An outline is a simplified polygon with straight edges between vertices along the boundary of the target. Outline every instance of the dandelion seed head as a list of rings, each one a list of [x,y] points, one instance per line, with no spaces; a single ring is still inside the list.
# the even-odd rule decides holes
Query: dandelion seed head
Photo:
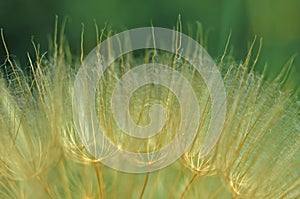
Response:
[[[226,93],[226,112],[225,123],[215,145],[208,153],[202,154],[202,147],[207,136],[211,117],[212,100],[204,80],[183,57],[185,49],[179,48],[177,55],[156,49],[146,50],[135,53],[128,53],[120,57],[103,72],[103,77],[96,86],[94,99],[97,119],[108,140],[80,136],[79,130],[93,130],[83,124],[76,127],[71,106],[75,76],[78,69],[73,67],[65,39],[62,33],[60,50],[58,52],[57,39],[55,35],[52,51],[47,59],[36,49],[37,61],[33,62],[29,55],[31,76],[16,69],[17,73],[10,72],[8,81],[4,71],[0,83],[0,198],[7,198],[170,198],[297,198],[299,194],[299,150],[300,142],[299,131],[299,101],[294,93],[282,89],[288,69],[286,67],[272,82],[266,82],[263,75],[256,74],[253,70],[251,48],[244,63],[239,64],[226,57],[218,63]],[[175,94],[166,87],[155,84],[147,84],[137,89],[130,97],[128,105],[128,117],[141,126],[148,126],[153,118],[164,121],[164,125],[160,128],[158,133],[147,138],[129,136],[116,122],[111,109],[111,100],[114,88],[125,73],[141,63],[146,63],[150,64],[155,61],[173,68],[187,79],[194,90],[200,110],[199,123],[194,141],[179,159],[172,164],[158,171],[141,174],[135,174],[117,171],[102,164],[103,160],[108,159],[124,149],[139,155],[134,163],[150,167],[156,165],[171,153],[159,156],[155,153],[176,137],[175,133],[179,126],[181,116],[180,103]],[[154,105],[160,105],[162,112],[151,109]],[[180,42],[179,36],[174,43],[174,49]],[[114,143],[116,148],[106,148],[110,143]],[[95,145],[96,139],[102,147]],[[173,150],[184,146],[179,144]],[[121,160],[117,164],[125,164]],[[162,72],[156,69],[156,73]],[[90,118],[89,114],[84,117]]]

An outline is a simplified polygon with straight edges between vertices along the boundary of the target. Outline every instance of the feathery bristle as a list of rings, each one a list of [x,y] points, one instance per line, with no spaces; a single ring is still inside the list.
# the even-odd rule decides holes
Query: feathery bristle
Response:
[[[207,131],[211,114],[210,96],[203,79],[179,53],[175,55],[156,49],[151,49],[134,53],[129,53],[121,57],[104,72],[104,76],[98,83],[95,100],[97,117],[105,135],[120,149],[140,153],[146,153],[160,149],[173,139],[180,122],[180,104],[173,93],[164,86],[153,84],[145,85],[136,90],[130,99],[129,112],[132,119],[136,124],[146,125],[150,122],[151,106],[160,103],[166,110],[166,123],[158,134],[148,139],[142,139],[128,136],[116,125],[111,108],[111,100],[114,87],[124,74],[139,64],[155,62],[166,65],[182,74],[189,82],[196,93],[201,112],[197,136],[187,152],[176,162],[158,171],[142,174],[124,173],[104,166],[85,146],[76,128],[72,111],[72,97],[74,81],[77,69],[72,62],[71,54],[62,30],[59,46],[57,42],[57,24],[56,24],[54,41],[47,59],[34,44],[36,54],[35,63],[28,55],[31,73],[21,72],[10,57],[2,34],[2,39],[8,56],[6,66],[11,68],[8,73],[4,71],[0,81],[0,198],[142,198],[296,198],[300,196],[300,170],[299,103],[296,98],[297,94],[282,90],[282,86],[290,69],[290,65],[286,66],[273,82],[265,82],[263,75],[256,74],[253,69],[257,61],[258,54],[251,65],[254,41],[243,64],[238,64],[225,57],[229,41],[219,64],[227,95],[227,111],[221,135],[213,149],[205,156],[200,156],[201,150]],[[104,158],[114,155],[114,149],[108,148],[99,152]],[[83,54],[78,62],[83,63]],[[103,141],[101,145],[106,146],[107,142]]]

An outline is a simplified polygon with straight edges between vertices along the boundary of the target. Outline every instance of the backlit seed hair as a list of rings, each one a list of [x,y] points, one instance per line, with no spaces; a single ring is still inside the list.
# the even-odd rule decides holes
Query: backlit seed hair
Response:
[[[161,170],[144,174],[132,174],[120,172],[102,165],[101,161],[91,155],[81,142],[75,128],[72,113],[72,89],[77,69],[65,37],[63,24],[58,43],[56,21],[54,39],[47,55],[40,52],[39,47],[33,43],[36,54],[34,59],[28,55],[30,73],[25,72],[11,59],[1,30],[2,41],[7,54],[6,62],[1,66],[2,72],[0,82],[0,198],[113,198],[300,198],[300,192],[300,149],[299,102],[297,98],[299,89],[293,92],[284,90],[283,86],[292,67],[293,57],[272,82],[266,82],[263,75],[256,74],[253,69],[257,61],[261,45],[258,50],[257,56],[253,56],[253,43],[244,62],[237,64],[227,53],[228,42],[223,55],[218,64],[225,84],[227,96],[227,110],[225,122],[220,138],[212,151],[204,157],[199,156],[201,146],[207,130],[210,117],[210,101],[209,94],[201,77],[179,56],[154,49],[136,53],[130,53],[120,58],[105,73],[104,78],[100,80],[95,99],[98,118],[106,134],[118,147],[137,152],[147,152],[159,149],[174,137],[173,133],[178,123],[179,105],[175,96],[165,88],[157,85],[147,85],[136,91],[130,101],[130,114],[134,121],[141,125],[147,125],[150,105],[154,103],[163,103],[167,109],[168,120],[161,133],[147,140],[137,140],[124,135],[116,126],[108,107],[113,87],[123,74],[138,64],[156,62],[169,65],[184,75],[191,83],[196,91],[202,109],[196,138],[188,151],[175,163]],[[99,36],[97,27],[97,43],[99,44],[105,31]],[[83,60],[83,42],[81,42],[82,52],[79,63]],[[114,153],[103,151],[108,157]],[[198,35],[202,34],[202,29],[198,28]]]

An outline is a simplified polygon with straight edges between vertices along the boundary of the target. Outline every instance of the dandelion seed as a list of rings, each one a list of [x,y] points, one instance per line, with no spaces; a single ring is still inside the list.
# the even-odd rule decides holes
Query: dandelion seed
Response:
[[[12,70],[9,74],[2,74],[0,83],[0,198],[165,198],[296,198],[300,196],[299,148],[300,144],[299,127],[299,101],[296,94],[281,89],[292,65],[292,59],[273,82],[266,83],[263,75],[256,74],[253,69],[259,55],[255,56],[252,66],[253,43],[244,63],[239,65],[230,59],[226,60],[226,49],[219,65],[227,95],[227,112],[221,134],[213,149],[203,156],[201,152],[208,131],[212,105],[210,93],[202,76],[195,71],[189,62],[184,59],[183,52],[190,49],[175,48],[182,45],[180,36],[175,35],[174,49],[177,49],[177,55],[156,49],[142,51],[136,54],[130,53],[122,56],[107,69],[96,87],[95,102],[96,115],[100,125],[108,139],[95,139],[96,131],[88,138],[82,137],[79,131],[91,130],[83,124],[76,126],[72,108],[72,97],[76,71],[72,66],[69,50],[62,31],[59,46],[57,40],[57,25],[56,23],[53,45],[47,59],[34,44],[36,52],[36,62],[29,56],[31,75],[16,69],[13,61],[8,58],[7,62]],[[165,159],[155,153],[176,137],[175,133],[180,123],[180,103],[174,94],[168,88],[154,84],[143,85],[130,96],[128,114],[131,118],[124,117],[124,121],[131,119],[138,125],[145,126],[151,122],[151,106],[158,104],[165,108],[163,116],[158,115],[156,119],[166,121],[159,133],[146,139],[128,136],[117,124],[110,108],[113,91],[119,80],[130,70],[145,61],[149,63],[155,62],[168,65],[186,78],[195,91],[198,103],[201,109],[196,137],[188,150],[182,155],[181,159],[160,170],[143,174],[124,173],[104,166],[101,162],[120,151],[125,150],[139,154],[139,161],[131,164],[143,164],[150,167]],[[96,146],[96,142],[106,147],[111,143],[115,144],[116,149]],[[102,159],[97,158],[89,149],[97,154],[101,154]],[[11,83],[5,81],[8,75]],[[3,44],[6,46],[2,33]],[[142,75],[148,75],[145,70]],[[97,34],[98,44],[100,38]],[[81,45],[83,53],[83,41]],[[84,117],[90,118],[89,114]]]

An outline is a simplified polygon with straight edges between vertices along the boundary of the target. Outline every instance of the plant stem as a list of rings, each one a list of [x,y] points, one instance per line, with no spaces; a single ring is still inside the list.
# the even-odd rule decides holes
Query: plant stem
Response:
[[[149,178],[149,172],[147,172],[144,183],[141,194],[140,195],[140,199],[142,199],[147,185]]]
[[[99,188],[101,199],[104,199],[104,193],[103,190],[105,189],[102,189],[102,185],[100,175],[99,169],[97,165],[95,163],[95,168],[97,180]]]
[[[180,199],[184,199],[183,198],[185,194],[188,190],[190,186],[193,182],[197,176],[199,174],[195,173],[190,180],[186,186],[180,197]]]

